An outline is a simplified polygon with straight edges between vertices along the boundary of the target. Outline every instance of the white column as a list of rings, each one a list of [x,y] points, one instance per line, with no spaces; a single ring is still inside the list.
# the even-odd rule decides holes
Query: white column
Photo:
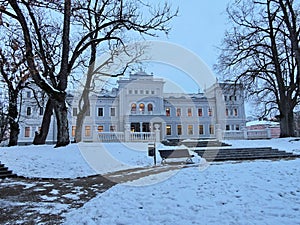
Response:
[[[130,124],[126,123],[124,127],[125,128],[124,133],[125,142],[129,142],[130,140]]]
[[[159,130],[160,126],[159,124],[155,124],[155,142],[160,142],[160,128]]]

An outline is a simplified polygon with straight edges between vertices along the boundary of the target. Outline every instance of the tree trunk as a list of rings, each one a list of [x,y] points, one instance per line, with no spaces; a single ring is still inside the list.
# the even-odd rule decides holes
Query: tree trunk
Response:
[[[57,139],[56,146],[54,147],[59,147],[68,145],[70,142],[69,132],[68,123],[68,111],[65,100],[65,96],[63,99],[64,100],[57,101],[59,100],[54,100],[54,109],[57,121]]]
[[[19,124],[12,119],[11,118],[9,125],[10,123],[10,135],[9,142],[8,146],[16,146],[18,143],[18,136],[20,132],[19,125]]]
[[[85,118],[84,113],[85,112],[81,111],[77,114],[76,124],[75,137],[75,142],[77,143],[82,141],[82,130],[84,118]]]
[[[48,134],[51,121],[51,118],[53,114],[53,100],[50,99],[52,98],[49,98],[46,105],[45,111],[43,117],[43,119],[40,131],[35,133],[35,136],[33,142],[34,145],[41,145],[46,143],[46,139]]]
[[[281,105],[280,110],[281,114],[280,127],[280,137],[291,137],[295,136],[294,124],[294,120],[293,107],[290,107],[289,101],[287,100],[282,104]]]
[[[86,114],[90,107],[89,95],[89,91],[86,89],[83,90],[82,98],[83,104],[82,108],[77,115],[76,124],[75,141],[77,142],[81,142],[82,140],[82,132],[83,124]]]
[[[18,143],[18,136],[20,132],[19,125],[17,121],[18,115],[17,102],[18,94],[11,90],[9,90],[9,111],[8,109],[9,119],[10,135],[9,142],[8,146],[16,146]]]
[[[85,84],[80,101],[79,102],[79,112],[77,116],[76,124],[75,139],[76,142],[81,142],[82,140],[82,133],[83,123],[87,112],[90,108],[90,102],[89,97],[91,86],[92,81],[94,73],[95,62],[96,58],[96,53],[97,53],[95,44],[91,44],[91,53],[89,62],[89,66]],[[80,105],[80,104],[83,100],[83,104],[82,109]],[[94,38],[97,38],[97,33],[96,35]]]

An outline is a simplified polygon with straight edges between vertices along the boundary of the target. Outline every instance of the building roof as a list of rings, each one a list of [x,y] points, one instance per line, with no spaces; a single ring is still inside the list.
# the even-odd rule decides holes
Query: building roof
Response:
[[[246,125],[247,127],[252,126],[260,125],[273,126],[278,126],[279,124],[279,122],[267,121],[263,120],[259,121],[261,120],[254,120],[256,121],[251,121],[246,123]]]

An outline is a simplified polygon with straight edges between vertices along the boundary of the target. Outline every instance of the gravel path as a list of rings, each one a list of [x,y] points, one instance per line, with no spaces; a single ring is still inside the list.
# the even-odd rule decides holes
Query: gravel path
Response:
[[[120,171],[104,175],[98,175],[84,178],[68,179],[33,179],[21,177],[5,179],[0,181],[0,224],[60,224],[64,219],[62,215],[72,209],[81,207],[84,204],[97,195],[107,190],[116,184],[134,180],[150,175],[172,170],[176,170],[185,167],[185,165],[166,165],[168,166],[163,166],[144,168],[138,168]]]

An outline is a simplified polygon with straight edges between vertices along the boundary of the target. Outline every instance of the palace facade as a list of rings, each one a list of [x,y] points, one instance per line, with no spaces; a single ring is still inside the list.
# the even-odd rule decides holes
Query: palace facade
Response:
[[[159,139],[187,139],[216,138],[219,131],[240,131],[245,127],[246,117],[245,119],[244,96],[242,86],[222,83],[217,83],[202,92],[189,94],[183,93],[166,93],[164,90],[165,81],[152,75],[147,74],[144,72],[138,72],[126,78],[120,78],[117,82],[117,88],[114,88],[110,91],[100,91],[96,94],[91,94],[90,99],[90,110],[85,119],[82,132],[83,141],[104,141],[105,136],[116,134],[132,135],[126,140],[132,140],[131,136],[137,140],[140,138],[145,139],[155,133],[159,133]],[[20,121],[21,128],[19,138],[19,143],[31,143],[35,132],[38,131],[41,124],[44,108],[37,106],[31,92],[23,93],[23,104]],[[69,110],[70,136],[74,139],[79,98],[77,94],[72,95],[68,94],[68,101],[70,103]],[[47,141],[52,143],[56,138],[56,122],[54,117],[51,123],[50,129]],[[46,105],[40,101],[42,106]]]

